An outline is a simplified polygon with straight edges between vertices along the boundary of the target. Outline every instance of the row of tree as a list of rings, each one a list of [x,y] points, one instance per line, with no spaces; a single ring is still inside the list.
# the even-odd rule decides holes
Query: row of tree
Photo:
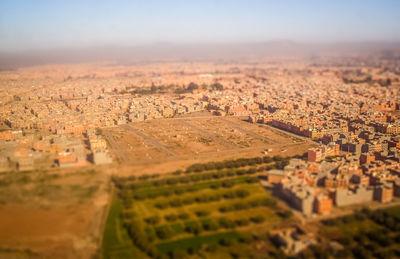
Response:
[[[245,201],[247,202],[242,201],[227,205],[224,205],[219,208],[219,211],[222,213],[232,212],[233,211],[244,210],[257,207],[262,206],[272,207],[275,208],[277,202],[276,199],[272,198],[265,198],[263,199],[258,199],[250,201]]]
[[[172,195],[181,195],[185,193],[191,192],[195,192],[205,188],[216,189],[221,188],[219,187],[226,188],[231,188],[237,184],[243,183],[242,182],[238,182],[233,179],[229,179],[223,180],[213,182],[209,182],[209,184],[205,186],[194,185],[196,184],[191,185],[177,186],[173,188],[157,189],[159,190],[140,192],[134,192],[133,197],[135,200],[154,199],[160,197],[168,197]],[[131,198],[131,192],[128,190],[123,190],[119,192],[119,195],[122,200]],[[256,177],[250,177],[245,180],[245,183],[256,183],[260,180]]]
[[[187,221],[183,223],[179,223],[183,231],[194,235],[198,235],[204,231],[217,231],[222,228],[223,229],[233,229],[236,227],[240,227],[249,225],[251,223],[260,224],[266,221],[265,217],[261,215],[258,215],[247,218],[238,218],[233,220],[225,217],[222,217],[215,219],[197,220]],[[176,223],[173,228],[171,225],[167,225],[159,226],[154,228],[154,233],[148,233],[150,241],[152,239],[154,234],[160,239],[169,239],[178,234],[174,229],[176,229]]]
[[[197,163],[190,166],[184,171],[182,170],[177,170],[171,173],[174,175],[177,175],[195,173],[212,170],[230,169],[243,167],[248,166],[261,165],[259,164],[275,162],[277,165],[264,168],[265,169],[282,168],[287,164],[291,157],[272,156],[274,157],[266,156],[262,157],[242,158],[231,160],[227,160],[219,162]],[[152,179],[160,178],[160,174],[146,174],[138,177],[134,176],[124,177],[113,177],[112,179],[117,188],[135,188],[141,185],[136,185],[131,182],[140,181],[146,181]],[[164,184],[164,180],[153,184],[158,185],[156,184],[162,185]],[[168,178],[170,182],[173,182],[174,180]]]
[[[163,202],[157,202],[154,206],[159,209],[165,209],[169,207],[181,207],[186,205],[190,205],[194,203],[208,203],[212,202],[219,201],[222,199],[227,199],[244,198],[250,195],[250,192],[246,190],[239,189],[234,191],[233,190],[225,191],[227,192],[208,194],[204,194],[196,196],[182,198],[176,198],[172,200]]]

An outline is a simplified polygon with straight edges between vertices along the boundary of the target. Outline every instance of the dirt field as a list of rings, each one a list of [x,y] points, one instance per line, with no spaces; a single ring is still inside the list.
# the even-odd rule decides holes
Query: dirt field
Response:
[[[101,226],[109,199],[109,176],[105,171],[91,168],[87,169],[49,172],[12,173],[1,175],[0,198],[0,258],[90,258],[94,255],[99,253],[99,243],[101,235]]]
[[[121,166],[120,175],[151,173],[161,173],[183,168],[193,163],[209,161],[215,161],[243,157],[252,157],[264,155],[263,151],[270,149],[269,155],[289,156],[306,152],[308,148],[317,144],[308,139],[298,136],[264,125],[249,123],[238,117],[226,117],[205,116],[201,117],[189,117],[166,119],[159,119],[146,122],[132,123],[113,128],[102,130],[108,141],[115,157]]]

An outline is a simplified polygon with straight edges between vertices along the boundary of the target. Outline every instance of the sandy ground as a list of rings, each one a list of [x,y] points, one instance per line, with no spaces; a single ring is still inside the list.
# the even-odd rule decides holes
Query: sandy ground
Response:
[[[115,159],[121,165],[118,175],[122,176],[171,172],[178,169],[182,169],[194,163],[249,157],[263,156],[266,149],[273,150],[267,153],[271,156],[277,155],[288,156],[302,154],[316,144],[309,139],[294,135],[265,125],[253,124],[243,121],[243,118],[233,117],[215,117],[205,116],[192,118],[191,117],[167,119],[160,119],[147,122],[134,123],[104,130],[104,134],[108,141]]]
[[[19,184],[13,184],[1,188],[5,191],[11,191],[15,193],[2,200],[0,207],[0,258],[90,258],[99,253],[99,244],[102,233],[102,224],[109,199],[109,175],[103,171],[98,171],[94,173],[79,172],[62,174],[56,179],[39,180],[39,176],[35,178],[32,172],[32,179],[29,183]],[[52,189],[44,194],[31,191],[43,183],[48,186],[63,186],[59,189]],[[20,193],[27,193],[26,197],[17,199],[13,197]],[[91,187],[96,190],[90,192]]]

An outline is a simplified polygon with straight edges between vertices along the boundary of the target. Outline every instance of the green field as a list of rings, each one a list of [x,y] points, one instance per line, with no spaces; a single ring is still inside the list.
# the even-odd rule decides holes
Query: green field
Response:
[[[290,223],[290,219],[280,216],[276,199],[259,182],[258,175],[266,171],[261,165],[263,161],[270,163],[270,159],[260,160],[254,162],[251,160],[240,160],[241,164],[232,163],[234,168],[213,169],[217,166],[221,168],[221,164],[206,165],[202,171],[203,165],[194,165],[184,172],[177,172],[162,177],[157,175],[153,177],[114,179],[117,190],[111,206],[104,234],[103,247],[104,258],[142,258],[147,256],[151,258],[177,258],[190,257],[214,258],[247,257],[258,252],[251,247],[257,242],[263,242],[262,253],[266,253],[265,248],[272,249],[269,245],[268,231],[278,224]],[[248,163],[256,164],[249,167]]]
[[[146,257],[138,248],[134,246],[131,240],[121,222],[120,217],[122,210],[122,205],[119,199],[114,198],[111,204],[110,210],[107,219],[103,236],[103,241],[102,245],[103,253],[103,258],[107,259],[116,258],[141,258]]]

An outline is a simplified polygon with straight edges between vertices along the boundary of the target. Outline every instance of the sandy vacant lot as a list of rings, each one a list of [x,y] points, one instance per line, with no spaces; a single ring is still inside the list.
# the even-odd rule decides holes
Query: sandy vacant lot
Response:
[[[263,151],[270,149],[269,155],[289,156],[306,152],[308,148],[317,144],[308,139],[298,136],[264,125],[249,123],[238,117],[226,117],[205,116],[201,117],[191,117],[167,119],[159,119],[146,122],[132,123],[114,128],[102,130],[110,145],[116,161],[120,163],[119,175],[124,175],[150,173],[162,173],[184,168],[192,163],[214,161],[244,157],[252,157],[264,155]]]
[[[90,258],[98,252],[101,233],[101,226],[106,210],[109,199],[109,175],[102,170],[86,168],[78,171],[74,170],[47,172],[12,173],[1,175],[0,197],[0,258]]]

